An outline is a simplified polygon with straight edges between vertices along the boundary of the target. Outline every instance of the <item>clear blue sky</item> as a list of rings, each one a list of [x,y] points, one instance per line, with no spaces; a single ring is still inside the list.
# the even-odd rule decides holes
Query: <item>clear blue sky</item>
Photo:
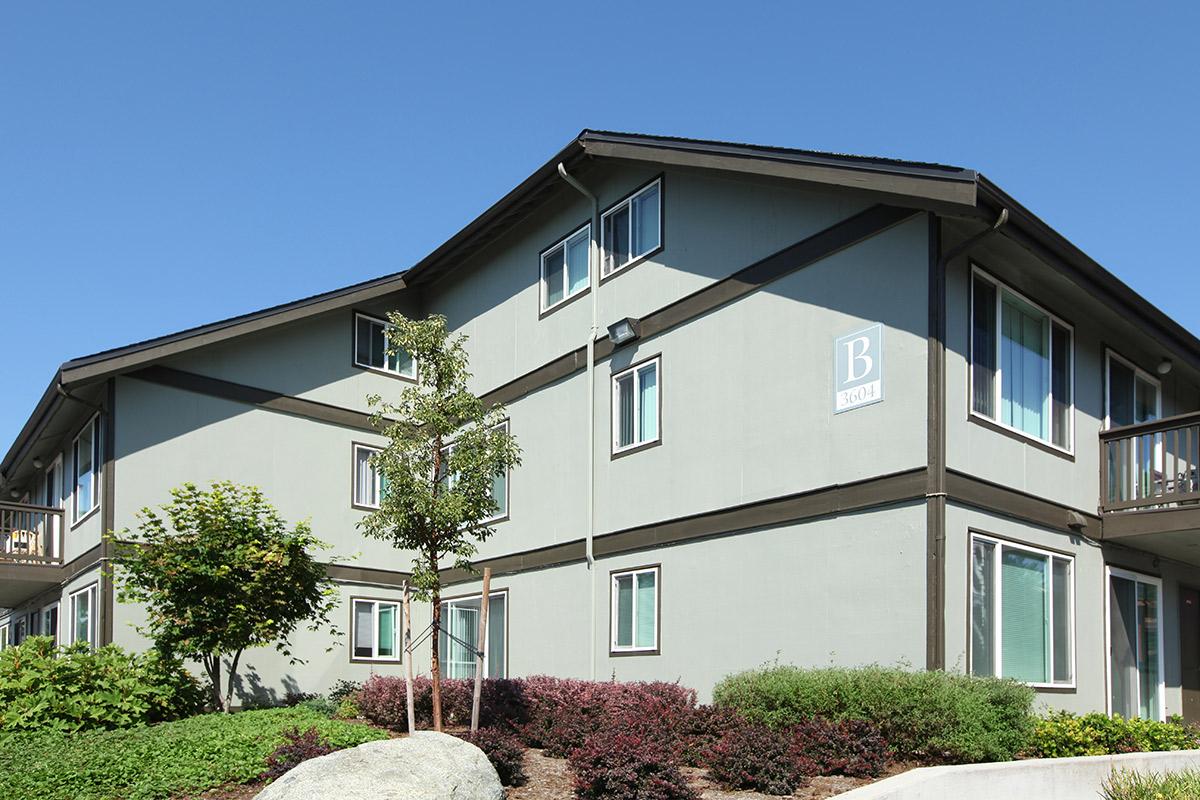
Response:
[[[1196,255],[1199,118],[1200,6],[1188,3],[1103,8],[1098,4],[865,3],[403,3],[231,2],[161,3],[6,3],[0,11],[0,258],[4,391],[0,393],[0,452],[6,450],[60,361],[404,269],[459,229],[585,127],[722,139],[952,163],[981,170],[1128,283],[1193,331],[1200,331],[1200,277]]]

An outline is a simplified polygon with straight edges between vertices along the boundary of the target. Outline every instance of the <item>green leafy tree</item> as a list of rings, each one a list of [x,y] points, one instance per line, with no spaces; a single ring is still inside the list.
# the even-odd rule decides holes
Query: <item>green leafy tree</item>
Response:
[[[122,530],[115,563],[120,567],[119,600],[144,603],[149,622],[141,631],[153,639],[160,651],[201,662],[211,682],[212,707],[229,711],[239,661],[244,649],[271,645],[291,659],[289,636],[306,620],[311,631],[326,628],[339,635],[329,623],[328,614],[337,603],[337,589],[311,552],[328,546],[313,536],[308,522],[297,523],[291,530],[258,488],[216,481],[206,492],[189,482],[171,491],[172,500],[160,510],[142,509],[136,536]],[[221,691],[222,660],[229,664],[226,692]]]
[[[388,441],[386,447],[371,458],[383,486],[380,508],[358,524],[365,535],[389,541],[396,547],[413,552],[411,584],[417,598],[432,603],[431,669],[434,728],[441,730],[440,655],[439,650],[441,582],[439,568],[450,565],[469,570],[478,544],[495,532],[486,522],[498,509],[493,493],[496,478],[520,463],[520,448],[504,426],[505,410],[499,405],[488,407],[466,387],[470,378],[464,335],[450,336],[444,316],[432,316],[424,320],[412,320],[394,312],[389,315],[388,348],[392,355],[407,354],[417,361],[417,380],[402,390],[396,403],[385,402],[378,396],[370,396],[376,424]]]

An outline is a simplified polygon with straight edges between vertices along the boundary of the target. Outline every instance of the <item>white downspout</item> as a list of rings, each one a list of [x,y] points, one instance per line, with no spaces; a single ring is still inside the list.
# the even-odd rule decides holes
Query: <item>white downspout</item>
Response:
[[[557,166],[560,176],[569,184],[588,199],[592,206],[592,219],[590,227],[589,262],[589,280],[591,315],[591,324],[586,341],[586,366],[588,399],[587,452],[587,479],[585,552],[589,574],[590,633],[589,638],[589,678],[596,681],[596,642],[597,634],[596,573],[593,546],[595,523],[595,440],[596,416],[594,358],[594,346],[598,328],[599,246],[599,199],[568,173],[562,161]]]

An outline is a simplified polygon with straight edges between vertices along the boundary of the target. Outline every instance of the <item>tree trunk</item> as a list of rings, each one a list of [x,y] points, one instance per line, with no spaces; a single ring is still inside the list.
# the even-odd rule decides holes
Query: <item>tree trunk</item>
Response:
[[[213,705],[214,710],[223,712],[227,711],[220,689],[220,656],[218,655],[208,655],[203,657],[203,663],[210,680],[210,699]]]
[[[228,672],[227,683],[227,688],[224,700],[224,709],[227,713],[231,707],[232,694],[234,689],[234,677],[236,674],[242,650],[237,650],[234,655]]]
[[[435,731],[442,731],[442,724],[441,686],[440,669],[440,634],[441,620],[440,597],[440,585],[434,587],[432,595],[431,673],[432,683],[432,703],[433,727]],[[433,569],[436,575],[437,563],[436,554],[431,559]]]

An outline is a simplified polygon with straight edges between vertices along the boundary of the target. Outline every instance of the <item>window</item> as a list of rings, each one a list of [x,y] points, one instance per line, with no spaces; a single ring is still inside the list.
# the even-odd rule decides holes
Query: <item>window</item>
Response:
[[[9,645],[9,633],[10,627],[7,623],[0,626],[0,650],[6,649]]]
[[[1143,423],[1158,419],[1161,414],[1160,381],[1110,350],[1107,354],[1106,428]]]
[[[662,238],[661,221],[661,178],[641,189],[606,212],[601,221],[603,256],[602,276],[606,277],[624,268],[660,247]]]
[[[658,631],[658,588],[659,566],[612,573],[611,600],[611,652],[657,652],[659,648]]]
[[[12,642],[14,646],[20,645],[27,636],[27,619],[23,617],[13,622],[13,629]]]
[[[659,369],[660,359],[657,357],[613,376],[613,454],[618,453],[659,441],[660,404],[659,399]]]
[[[40,625],[41,635],[49,636],[53,638],[55,644],[58,644],[58,617],[59,603],[55,602],[46,606],[39,612],[41,619]]]
[[[92,585],[69,595],[71,619],[71,630],[70,643],[86,642],[95,647],[96,643],[96,601],[97,585]]]
[[[1069,686],[1074,684],[1074,613],[1073,558],[972,534],[971,567],[971,631],[970,652],[971,670],[974,675],[1010,678],[1039,686]]]
[[[100,471],[102,458],[101,454],[99,428],[99,416],[95,416],[74,439],[72,454],[72,462],[74,467],[73,520],[78,522],[94,511],[99,506]]]
[[[1157,578],[1109,567],[1106,600],[1107,624],[1107,641],[1109,653],[1109,711],[1128,719],[1139,718],[1164,720],[1164,666],[1161,636],[1162,624],[1162,582]]]
[[[361,599],[353,599],[353,660],[369,660],[400,661],[401,648],[399,633],[400,604],[392,601]]]
[[[414,359],[402,352],[388,353],[387,326],[386,321],[361,314],[355,314],[355,365],[361,367],[391,374],[412,380],[416,379],[416,364]]]
[[[491,490],[491,497],[495,504],[495,511],[491,516],[483,520],[482,525],[502,520],[507,518],[509,501],[508,492],[508,470],[494,475]],[[453,443],[445,446],[441,452],[441,473],[440,478],[444,483],[447,490],[453,490],[456,482],[456,476],[452,473],[447,474],[447,465],[454,447]],[[495,427],[509,430],[507,421]]]
[[[590,224],[576,231],[541,254],[541,310],[546,311],[579,294],[589,288],[589,254],[591,229]]]
[[[447,678],[471,678],[475,676],[476,654],[479,649],[479,622],[482,611],[482,594],[471,597],[459,598],[443,602],[441,608],[440,650],[443,655],[440,674]],[[506,642],[506,619],[507,591],[489,592],[489,602],[486,638],[487,646],[484,650],[484,675],[489,678],[506,678],[507,659]]]
[[[379,508],[387,483],[376,470],[371,462],[371,458],[381,451],[365,445],[353,444],[353,477],[352,504],[357,507],[374,509]]]
[[[1071,450],[1073,427],[1073,334],[1070,327],[1016,293],[977,270],[973,274],[971,348],[971,411],[1013,430],[1065,450]]]

